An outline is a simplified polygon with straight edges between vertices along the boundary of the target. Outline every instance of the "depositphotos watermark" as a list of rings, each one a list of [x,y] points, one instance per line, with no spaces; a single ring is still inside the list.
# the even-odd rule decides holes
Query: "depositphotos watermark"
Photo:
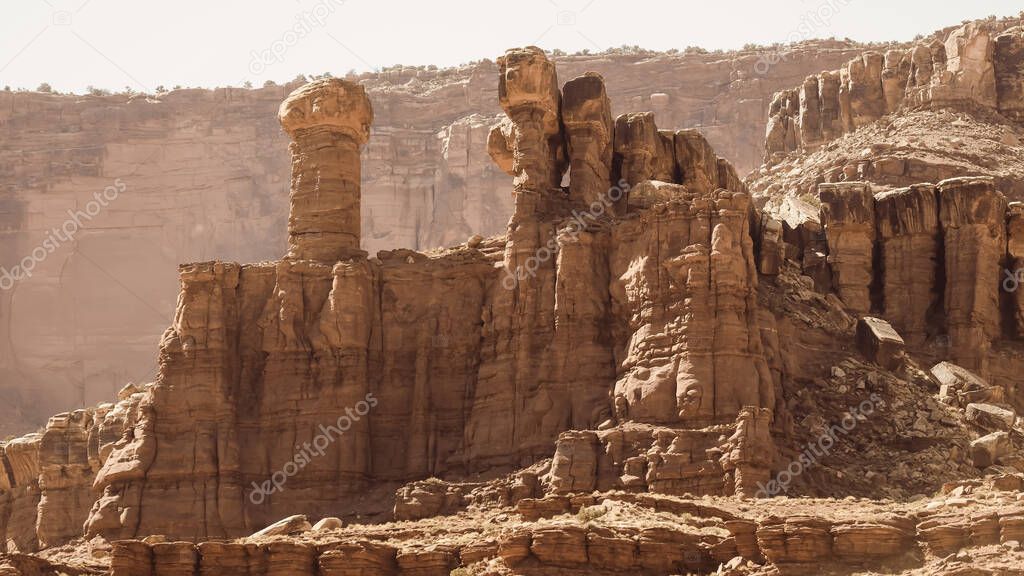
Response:
[[[324,26],[327,18],[335,12],[337,8],[345,4],[347,0],[321,0],[308,12],[302,12],[296,15],[296,24],[284,32],[281,37],[274,41],[266,48],[259,52],[255,50],[251,51],[251,59],[249,65],[249,71],[256,75],[261,75],[270,65],[283,62],[285,53],[292,47],[318,27]]]
[[[327,448],[343,436],[345,432],[364,417],[379,403],[372,393],[367,393],[364,400],[357,402],[354,407],[347,407],[344,414],[338,417],[334,425],[325,426],[321,424],[318,432],[311,441],[295,446],[296,451],[288,462],[272,474],[270,478],[260,483],[252,482],[253,489],[248,496],[250,501],[256,505],[262,504],[268,496],[276,492],[282,491],[289,478],[293,477],[317,457],[323,456]]]
[[[828,26],[833,17],[838,14],[840,10],[854,0],[826,0],[813,9],[808,11],[803,14],[796,28],[787,35],[786,40],[787,44],[795,44],[811,38],[819,30]],[[754,71],[761,76],[767,74],[771,67],[786,59],[785,53],[779,48],[769,53],[761,55],[754,65]]]
[[[1004,269],[1004,278],[1001,285],[1004,291],[1010,293],[1016,292],[1017,290],[1024,281],[1024,268],[1020,268],[1012,272],[1010,269]]]
[[[754,497],[761,498],[772,497],[782,492],[786,492],[793,479],[799,476],[806,470],[816,465],[821,457],[829,455],[840,434],[846,436],[858,426],[858,416],[866,417],[873,414],[877,405],[883,401],[876,393],[872,393],[867,400],[862,401],[857,407],[848,408],[847,413],[841,420],[839,424],[834,424],[814,442],[806,445],[800,455],[766,484],[758,482],[758,489]]]
[[[591,203],[588,210],[582,213],[576,210],[572,212],[571,221],[563,232],[569,237],[569,241],[575,241],[581,232],[586,229],[587,224],[586,220],[594,221],[601,216],[630,190],[630,186],[623,178],[617,184],[613,186],[599,199]],[[559,251],[558,235],[554,235],[521,265],[512,270],[506,266],[502,285],[507,290],[514,290],[518,282],[528,276],[535,277],[537,270],[541,264],[551,259]]]
[[[67,213],[69,217],[58,227],[50,230],[44,240],[25,257],[9,269],[0,265],[0,290],[10,290],[17,282],[27,278],[31,278],[35,267],[44,261],[49,255],[53,253],[63,244],[72,241],[85,223],[90,221],[125,191],[127,186],[121,179],[117,177],[112,185],[106,187],[101,191],[93,192],[93,199],[86,203],[83,210],[68,209]]]

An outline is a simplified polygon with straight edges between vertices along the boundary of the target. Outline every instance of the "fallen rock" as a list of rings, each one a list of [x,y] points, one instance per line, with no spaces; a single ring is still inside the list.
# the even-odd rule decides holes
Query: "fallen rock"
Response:
[[[313,529],[305,515],[295,515],[287,517],[260,530],[251,535],[251,538],[284,535],[296,532],[305,532]]]
[[[432,516],[452,514],[462,505],[463,495],[461,488],[446,483],[436,479],[429,479],[424,481],[414,482],[400,488],[396,493],[393,513],[396,520],[415,520]]]
[[[1011,446],[1008,432],[1000,431],[986,435],[971,442],[969,452],[969,456],[973,465],[978,468],[986,468],[995,464],[1000,457],[1009,453]]]
[[[902,353],[905,347],[903,339],[892,327],[888,322],[880,318],[865,316],[858,321],[856,335],[857,347],[865,357],[888,370],[893,370],[899,366]]]
[[[989,431],[1004,430],[1009,430],[1014,424],[1016,416],[1013,410],[1011,409],[990,404],[978,403],[969,403],[966,408],[966,418],[973,423]]]
[[[344,524],[341,519],[334,517],[325,517],[312,526],[312,531],[323,531],[343,528]]]
[[[1003,397],[1003,388],[990,386],[988,382],[973,372],[951,362],[944,361],[933,366],[930,371],[939,384],[940,388],[939,395],[940,399],[947,399],[953,403],[963,406],[969,403],[1000,402]]]

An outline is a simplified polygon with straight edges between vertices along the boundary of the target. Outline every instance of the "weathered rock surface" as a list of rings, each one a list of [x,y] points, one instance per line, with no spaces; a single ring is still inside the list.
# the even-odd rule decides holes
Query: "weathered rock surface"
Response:
[[[888,319],[905,340],[915,345],[922,343],[927,336],[928,320],[937,303],[938,242],[938,200],[933,185],[923,184],[881,193],[875,196],[878,242],[881,255],[884,312]]]
[[[870,184],[854,181],[818,184],[820,208],[817,220],[807,214],[788,238],[784,227],[780,249],[778,229],[771,226],[772,216],[762,215],[758,241],[771,252],[761,254],[761,265],[777,272],[779,259],[791,260],[824,291],[834,291],[848,310],[861,314],[871,312],[898,329],[908,329],[907,344],[919,347],[929,342],[946,347],[951,361],[984,377],[997,376],[1011,404],[1024,400],[1017,388],[1007,381],[1016,361],[1013,353],[1001,353],[992,347],[999,342],[1019,340],[1019,302],[1016,271],[1010,270],[1016,249],[1017,208],[1011,208],[990,177],[962,177],[881,192],[872,197]],[[823,244],[827,251],[826,281],[821,281],[821,261],[808,257],[814,246]],[[864,351],[869,357],[877,360],[874,350]],[[989,362],[994,358],[998,365],[990,369]],[[885,360],[888,370],[896,367]]]
[[[360,249],[361,164],[359,150],[368,141],[373,117],[371,105],[363,87],[331,78],[308,84],[290,95],[281,105],[278,113],[283,129],[291,136],[292,172],[289,224],[289,258],[301,260],[337,261]]]
[[[117,404],[102,404],[94,408],[59,414],[51,417],[42,433],[31,434],[0,444],[0,550],[26,551],[57,546],[82,535],[82,527],[99,495],[93,486],[96,475],[116,444],[123,441],[124,434],[133,434],[140,403],[146,387],[127,386],[121,392]]]
[[[871,184],[848,181],[871,168],[841,169],[845,182],[819,182],[821,213],[794,203],[781,220],[760,212],[729,162],[719,157],[699,131],[659,131],[650,112],[612,116],[604,80],[596,73],[578,77],[561,91],[553,62],[536,48],[512,49],[498,60],[498,97],[506,118],[486,138],[494,162],[512,177],[514,210],[506,234],[424,254],[410,250],[381,251],[373,259],[360,250],[360,154],[372,112],[360,86],[344,80],[323,80],[295,91],[281,108],[282,123],[294,139],[290,246],[283,260],[250,265],[205,261],[181,266],[178,310],[162,341],[157,383],[124,388],[117,403],[55,417],[42,435],[4,443],[0,510],[9,549],[49,548],[78,534],[66,528],[85,515],[85,538],[45,553],[59,558],[85,551],[117,574],[449,574],[460,568],[489,574],[720,573],[936,573],[977,556],[996,567],[991,547],[1003,546],[1002,564],[1012,563],[1024,525],[1017,489],[1024,483],[1016,389],[1007,383],[1021,354],[1012,297],[996,293],[999,267],[1012,259],[1014,215],[993,179],[960,178],[873,196]],[[895,56],[868,53],[839,76],[803,85],[800,113],[818,108],[818,130],[854,129],[891,110],[892,82],[905,68]],[[987,85],[970,33],[958,44],[922,52],[905,69],[919,95],[949,57],[971,61],[954,87]],[[916,335],[906,346],[882,318],[901,306],[903,291],[913,292],[898,320]],[[921,280],[894,273],[893,267],[910,267],[928,237]],[[921,368],[950,357],[993,381],[946,362],[932,368],[940,390]],[[835,90],[839,115],[823,111],[821,93]]]
[[[999,301],[1000,266],[1006,252],[1006,199],[995,189],[991,180],[982,178],[965,178],[940,182],[937,187],[940,207],[939,216],[943,231],[946,283],[944,305],[953,361],[969,369],[985,371],[989,346],[1001,333],[1001,325]]]
[[[851,310],[862,313],[869,312],[872,308],[870,289],[874,275],[872,261],[875,239],[875,211],[873,195],[868,184],[856,182],[819,185],[818,191],[821,207],[820,219],[828,247],[828,260],[833,276],[833,283],[840,297]]]
[[[1002,457],[1008,455],[1011,451],[1011,444],[1009,436],[1006,431],[996,431],[975,440],[971,442],[969,454],[973,464],[978,468],[986,468],[998,463]]]
[[[987,430],[1009,430],[1015,423],[1016,415],[1014,411],[1009,408],[982,403],[971,403],[966,406],[965,413],[968,420]]]
[[[776,570],[783,574],[803,574],[881,571],[900,575],[961,573],[930,567],[931,562],[979,557],[980,566],[992,565],[982,547],[1014,542],[1024,526],[1024,511],[1013,498],[985,489],[978,493],[992,500],[971,516],[957,513],[956,497],[881,510],[866,503],[789,502],[792,513],[786,518],[773,514],[755,518],[737,517],[728,510],[737,508],[735,501],[717,500],[723,507],[699,506],[709,499],[693,501],[655,497],[640,498],[621,492],[602,493],[600,503],[580,508],[575,517],[563,514],[540,523],[502,519],[496,510],[483,511],[462,523],[429,521],[373,527],[315,538],[281,538],[247,543],[227,542],[148,544],[137,541],[116,542],[113,549],[113,574],[145,574],[185,568],[183,560],[196,562],[181,574],[213,574],[228,567],[249,575],[275,574],[289,564],[294,573],[409,575],[439,574],[459,568],[472,573],[558,573],[572,576],[623,572],[661,574],[714,571],[719,565]],[[411,527],[430,536],[432,544],[417,544],[402,540]],[[481,526],[498,520],[506,525],[499,533],[489,532]],[[1009,545],[1002,553],[1016,558],[1021,555]]]
[[[978,375],[953,363],[944,361],[933,366],[930,371],[940,385],[939,398],[948,398],[950,402],[965,408],[967,404],[978,402],[1001,402],[1004,396],[1001,388],[991,385]]]

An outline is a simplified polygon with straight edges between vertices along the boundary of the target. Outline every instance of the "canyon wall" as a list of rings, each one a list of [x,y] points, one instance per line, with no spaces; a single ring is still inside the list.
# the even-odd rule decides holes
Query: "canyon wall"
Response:
[[[75,96],[0,91],[0,232],[4,238],[0,267],[16,277],[0,276],[0,435],[40,427],[52,413],[108,399],[127,381],[149,382],[156,372],[152,351],[175,309],[175,266],[180,262],[217,258],[255,262],[277,258],[284,248],[288,189],[287,138],[274,119],[274,110],[294,85],[255,89],[177,90],[156,95]],[[362,244],[368,252],[397,247],[424,249],[457,244],[474,234],[502,233],[513,208],[509,177],[485,158],[489,128],[499,120],[497,64],[487,61],[448,70],[394,69],[361,77],[376,111],[373,136],[362,157]],[[592,70],[606,75],[611,112],[652,109],[665,127],[696,127],[743,174],[760,162],[761,132],[771,94],[819,69],[837,66],[862,50],[850,43],[815,41],[784,49],[719,53],[572,56],[556,59],[567,78]]]
[[[795,226],[776,219],[770,211],[761,213],[758,231],[760,273],[772,276],[779,272],[779,262],[788,259],[823,292],[834,292],[850,312],[883,316],[918,355],[933,361],[948,360],[976,372],[1006,393],[1000,396],[1016,410],[1024,410],[1024,392],[1017,382],[1022,360],[1017,348],[1024,332],[1021,298],[1019,291],[1022,233],[1020,202],[1009,202],[990,177],[961,177],[901,188],[876,190],[871,183],[854,181],[818,184],[819,214]]]

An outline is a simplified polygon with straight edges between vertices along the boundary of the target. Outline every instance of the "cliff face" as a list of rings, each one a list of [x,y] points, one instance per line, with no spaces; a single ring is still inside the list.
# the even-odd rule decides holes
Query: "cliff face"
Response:
[[[0,398],[0,432],[23,431],[42,424],[50,413],[106,399],[127,381],[146,382],[155,374],[151,351],[174,312],[174,264],[217,256],[242,262],[274,259],[283,251],[288,188],[287,139],[272,117],[278,104],[293,86],[256,89],[179,90],[154,96],[64,96],[29,93],[0,93],[0,182],[3,246],[0,267],[18,277],[17,267],[30,270],[32,277],[0,281]],[[399,247],[419,249],[458,244],[476,232],[485,235],[502,232],[514,207],[507,176],[493,166],[485,152],[490,127],[499,120],[497,65],[486,62],[443,71],[397,70],[361,77],[376,111],[372,138],[362,157],[362,245],[368,251]],[[765,51],[718,54],[573,56],[558,60],[567,78],[591,71],[606,73],[611,112],[653,109],[664,127],[697,127],[743,174],[760,162],[761,132],[771,94],[822,67],[836,66],[859,51],[853,45],[819,42],[800,45],[779,58]]]

